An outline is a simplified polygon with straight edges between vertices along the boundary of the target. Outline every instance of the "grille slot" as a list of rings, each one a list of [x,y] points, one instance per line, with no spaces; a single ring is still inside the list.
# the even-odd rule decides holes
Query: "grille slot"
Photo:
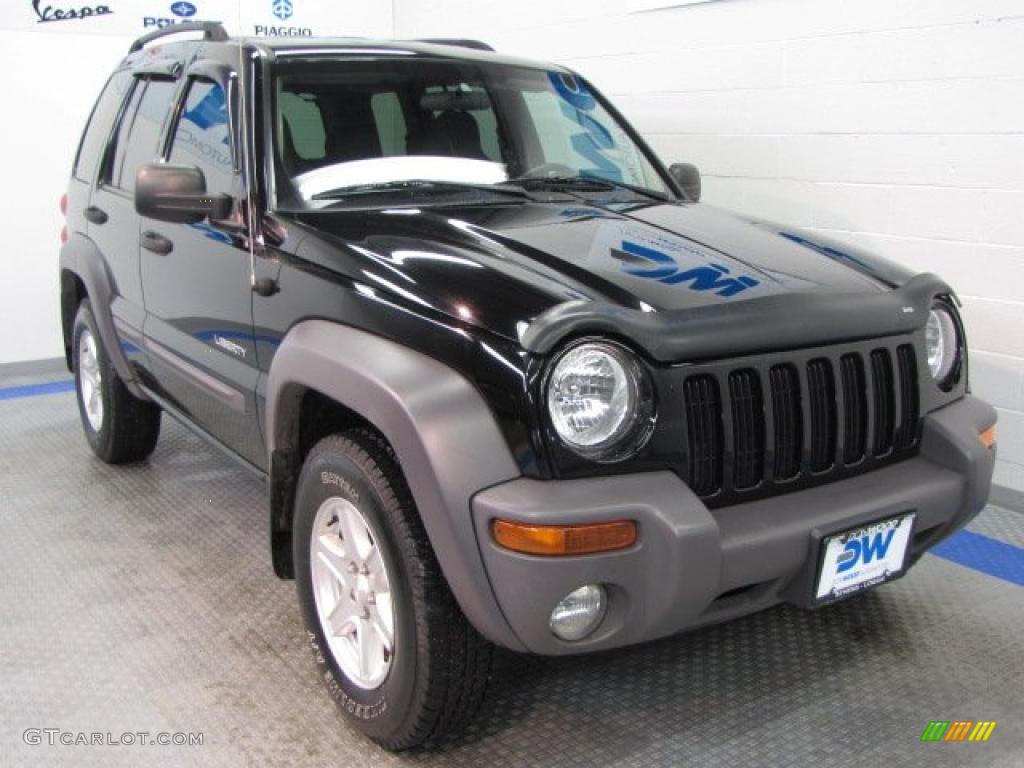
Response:
[[[810,452],[810,470],[817,473],[830,469],[834,462],[837,434],[836,394],[833,367],[828,359],[819,358],[810,361],[807,366],[808,392],[811,431]]]
[[[891,357],[887,349],[876,349],[871,352],[872,390],[874,407],[873,440],[873,452],[875,456],[884,456],[892,450],[894,443],[895,419],[895,401],[893,387],[893,371]]]
[[[841,366],[843,390],[845,437],[843,451],[843,462],[848,465],[856,463],[864,457],[867,427],[867,399],[865,377],[862,359],[859,355],[849,354],[841,357]]]
[[[688,424],[688,469],[691,489],[698,495],[709,495],[720,489],[722,480],[723,441],[722,436],[722,410],[718,382],[710,374],[689,377],[684,384],[684,399],[686,416]]]
[[[897,348],[897,363],[899,375],[899,391],[902,419],[895,438],[895,447],[899,450],[907,449],[916,443],[919,418],[919,385],[915,351],[912,345],[904,344]]]
[[[803,434],[799,379],[797,369],[790,364],[772,366],[769,373],[771,389],[774,433],[774,466],[775,478],[779,480],[789,479],[797,475],[800,468]]]
[[[733,484],[736,489],[750,488],[758,484],[763,477],[764,467],[764,410],[760,378],[756,370],[747,368],[735,371],[729,375],[729,382],[733,427]]]

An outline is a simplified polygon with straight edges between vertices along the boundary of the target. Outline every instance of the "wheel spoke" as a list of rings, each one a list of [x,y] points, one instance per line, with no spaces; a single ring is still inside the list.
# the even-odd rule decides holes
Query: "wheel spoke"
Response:
[[[335,537],[331,534],[322,534],[318,541],[317,556],[320,561],[330,572],[346,592],[351,586],[349,582],[350,576],[347,572],[344,557],[336,548],[334,541]]]
[[[394,641],[391,630],[386,626],[378,610],[374,609],[370,613],[369,623],[380,642],[389,655],[393,653]]]
[[[383,561],[379,550],[376,546],[372,546],[365,559],[364,563],[369,572],[369,581],[371,589],[375,592],[380,593],[389,591],[389,586]]]
[[[338,515],[345,555],[352,560],[361,560],[361,550],[365,545],[365,528],[350,508],[339,510]]]
[[[97,363],[95,343],[92,336],[89,335],[84,338],[82,360],[83,366],[92,376],[95,372],[97,368]]]
[[[375,633],[371,629],[367,622],[362,621],[357,624],[358,660],[358,664],[361,676],[365,678],[369,676],[372,662],[375,651],[373,639]]]
[[[356,608],[347,593],[342,593],[327,617],[327,623],[336,636],[349,636],[356,628],[355,620]]]

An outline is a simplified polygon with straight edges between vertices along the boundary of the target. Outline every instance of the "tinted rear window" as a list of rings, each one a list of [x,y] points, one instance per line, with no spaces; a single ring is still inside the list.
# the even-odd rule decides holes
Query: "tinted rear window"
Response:
[[[138,102],[138,108],[134,115],[125,113],[121,127],[127,127],[127,134],[119,130],[119,144],[115,149],[114,162],[111,168],[110,184],[130,192],[134,190],[135,174],[141,165],[155,161],[158,155],[161,130],[177,86],[173,81],[151,80],[138,85],[145,85],[145,90]],[[126,136],[123,146],[121,137]],[[131,120],[129,128],[127,121]]]
[[[126,69],[114,73],[108,81],[94,107],[81,140],[74,164],[73,173],[76,178],[85,181],[91,181],[109,135],[114,121],[131,85],[131,74]]]

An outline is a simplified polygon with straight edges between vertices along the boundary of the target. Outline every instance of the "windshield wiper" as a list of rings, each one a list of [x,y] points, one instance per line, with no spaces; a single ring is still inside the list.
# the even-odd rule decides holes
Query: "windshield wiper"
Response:
[[[352,197],[406,191],[416,192],[421,191],[435,191],[439,192],[469,190],[508,195],[533,200],[532,196],[524,188],[517,186],[507,186],[500,184],[491,184],[445,181],[437,181],[426,179],[411,179],[406,180],[349,186],[314,194],[311,199],[315,201],[324,200],[342,200]]]
[[[608,191],[615,189],[624,189],[660,201],[669,201],[673,199],[668,195],[654,190],[620,181],[599,177],[577,175],[579,176],[555,176],[551,177],[535,176],[524,176],[510,179],[508,183],[521,185],[525,188],[534,187],[547,187],[561,189]]]

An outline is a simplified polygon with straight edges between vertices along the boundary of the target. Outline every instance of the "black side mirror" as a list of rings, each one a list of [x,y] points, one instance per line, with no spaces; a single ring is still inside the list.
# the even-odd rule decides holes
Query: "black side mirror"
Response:
[[[168,222],[189,224],[200,222],[207,218],[214,220],[225,219],[231,214],[232,198],[226,194],[207,195],[205,177],[200,168],[159,164],[143,165],[137,172],[135,190],[135,208],[140,215]]]
[[[701,178],[700,173],[696,166],[688,163],[677,163],[670,166],[669,171],[671,175],[691,202],[699,202],[701,195]]]

